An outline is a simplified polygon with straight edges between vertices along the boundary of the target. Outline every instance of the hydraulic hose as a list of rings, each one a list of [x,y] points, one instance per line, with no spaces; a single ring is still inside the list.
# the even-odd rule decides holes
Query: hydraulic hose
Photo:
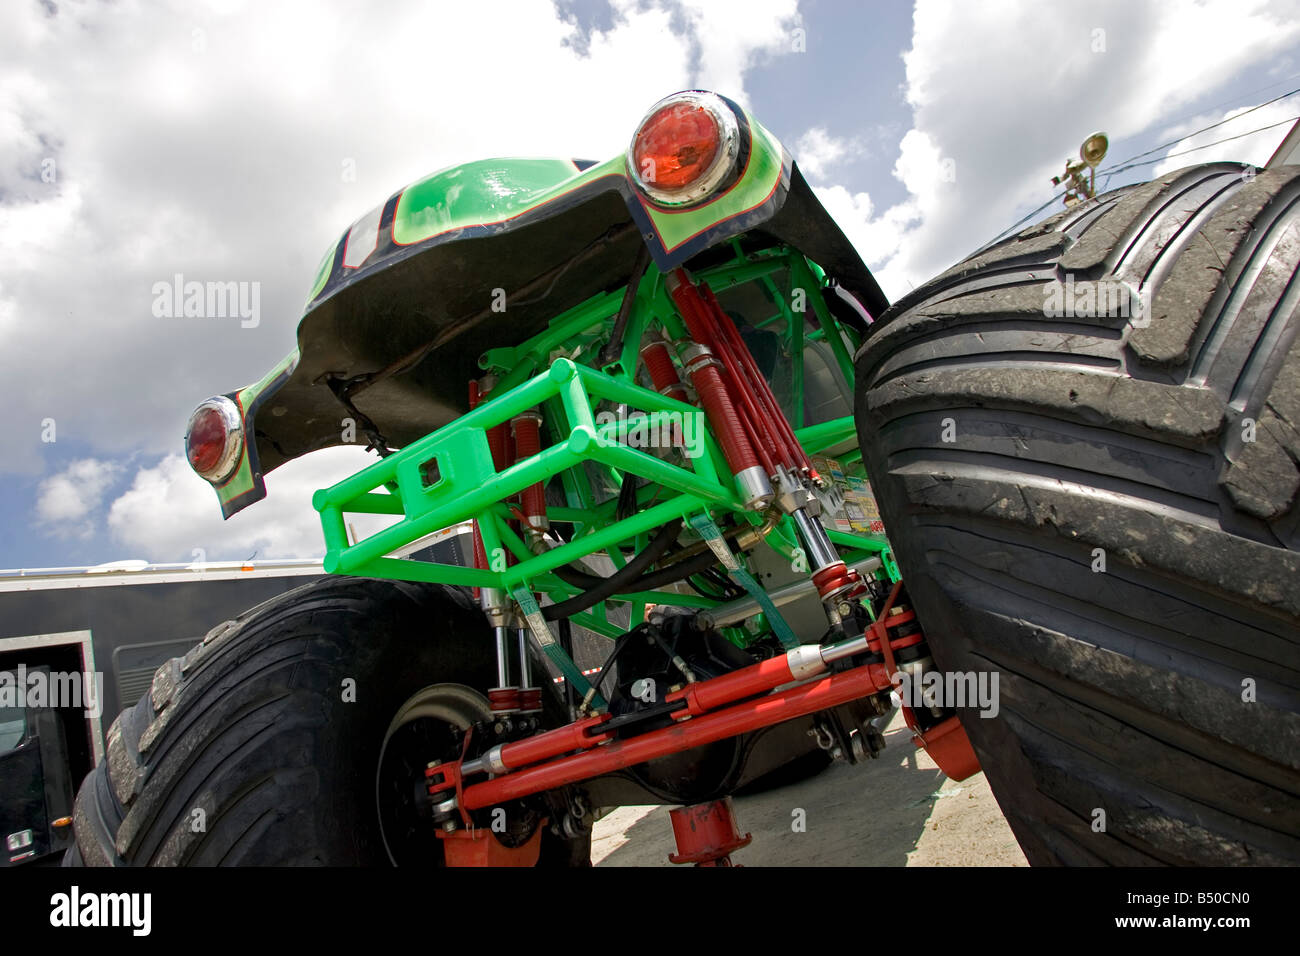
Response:
[[[634,263],[632,273],[627,283],[617,316],[609,339],[598,354],[598,364],[603,367],[612,363],[618,359],[621,352],[626,329],[640,284],[648,269],[651,261],[650,248],[644,243],[640,243]]]
[[[672,553],[673,562],[638,578],[627,590],[647,590],[683,579],[709,569],[717,560],[705,541],[700,541]],[[775,527],[776,517],[773,513],[760,528],[738,529],[726,534],[724,539],[733,550],[744,550],[763,538]],[[571,564],[552,569],[552,573],[571,585],[584,589],[590,589],[607,580],[605,577],[588,573]],[[691,558],[706,557],[708,561],[687,561]]]
[[[635,584],[640,589],[639,579],[643,572],[662,556],[681,532],[683,520],[678,518],[662,527],[642,551],[631,559],[614,574],[607,578],[603,578],[594,586],[568,600],[543,608],[543,615],[546,620],[557,620],[585,610],[614,594],[630,589],[628,585]]]

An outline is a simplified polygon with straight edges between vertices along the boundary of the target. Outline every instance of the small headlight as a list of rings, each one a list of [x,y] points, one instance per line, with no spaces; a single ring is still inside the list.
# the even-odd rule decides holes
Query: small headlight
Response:
[[[239,463],[243,449],[243,425],[238,406],[226,396],[217,396],[209,399],[199,405],[189,420],[185,440],[187,457],[191,466],[197,474],[212,483],[219,483],[229,478]]]
[[[689,91],[675,94],[655,104],[640,123],[627,152],[629,174],[640,190],[655,203],[672,206],[688,205],[706,199],[729,179],[736,167],[740,141],[738,122],[732,110],[722,98],[710,92]]]

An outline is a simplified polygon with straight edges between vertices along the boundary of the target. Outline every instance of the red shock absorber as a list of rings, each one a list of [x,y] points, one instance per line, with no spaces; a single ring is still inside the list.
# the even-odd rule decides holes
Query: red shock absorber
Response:
[[[794,455],[786,446],[784,434],[775,427],[773,409],[765,406],[760,388],[750,381],[740,354],[748,358],[748,350],[742,343],[733,342],[726,333],[731,324],[714,299],[706,297],[685,272],[679,269],[671,276],[679,285],[675,296],[695,340],[708,344],[720,362],[731,397],[749,437],[769,476],[775,475],[777,463],[789,468],[794,467]],[[781,415],[778,407],[774,416]]]
[[[514,444],[508,424],[502,423],[485,430],[494,469],[499,473],[511,466],[515,461]],[[471,383],[471,410],[490,397],[491,386],[495,381],[494,376],[489,375],[484,378],[485,385],[481,386],[476,383]],[[507,550],[505,560],[508,565],[514,565],[514,555]]]
[[[496,714],[508,714],[519,710],[522,704],[519,687],[509,685],[509,663],[503,593],[497,589],[474,588],[474,594],[493,623],[497,669],[497,686],[487,692],[492,711]],[[494,466],[500,469],[505,465],[508,451],[501,440],[505,436],[503,431],[490,429],[488,433],[489,445],[493,453]],[[475,569],[486,570],[489,566],[479,525],[476,519],[474,523],[473,558]],[[477,408],[486,396],[476,381],[470,381],[469,386],[469,406],[471,410]],[[495,444],[493,431],[497,431]]]
[[[503,423],[487,429],[486,433],[495,469],[499,472],[508,467],[507,462],[509,458],[509,437],[507,425]]]
[[[494,467],[497,472],[505,470],[513,461],[510,433],[507,425],[503,423],[486,429],[486,435]],[[475,407],[490,396],[491,385],[494,384],[494,376],[487,376],[484,381],[490,384],[480,389],[477,383],[472,383],[471,408]]]
[[[810,469],[810,464],[788,420],[780,408],[766,378],[758,368],[734,325],[730,321],[710,288],[704,283],[701,287],[701,295],[712,311],[719,333],[719,337],[728,343],[743,372],[747,374],[758,400],[768,411],[768,420],[772,428],[779,433],[781,444],[785,446],[791,459],[787,464],[799,470]]]
[[[740,401],[732,402],[750,439],[765,474],[770,477],[776,474],[775,460],[773,456],[777,453],[765,433],[760,430],[754,412],[745,400],[747,397],[742,390],[736,388],[735,392]]]
[[[814,573],[813,581],[823,602],[840,596],[858,592],[862,586],[861,581],[856,571],[850,570],[842,560]]]
[[[662,342],[652,342],[642,348],[640,355],[646,366],[656,391],[665,396],[685,403],[689,401],[688,394],[680,379],[666,343]]]
[[[698,301],[694,288],[677,271],[668,277],[668,288],[695,342],[686,348],[682,357],[705,413],[741,490],[746,506],[756,510],[764,508],[770,503],[772,495],[771,485],[745,430],[720,373],[720,366],[708,345],[710,338],[708,326],[698,311]]]
[[[514,417],[511,421],[516,462],[540,454],[540,427],[543,416],[535,410],[530,410]],[[543,482],[537,482],[523,489],[521,496],[522,510],[528,529],[540,533],[550,528],[546,510],[545,490]]]
[[[656,341],[644,346],[640,353],[656,390],[666,397],[689,404],[689,395],[679,376],[666,342]],[[680,447],[685,441],[679,429],[674,424],[673,433],[673,443]]]
[[[510,713],[524,709],[522,705],[522,695],[519,687],[489,688],[488,697],[492,711],[497,714]]]
[[[742,412],[756,449],[769,451],[765,463],[769,475],[775,475],[775,465],[779,463],[789,467],[791,457],[780,436],[771,426],[771,413],[762,407],[760,398],[746,380],[731,347],[719,334],[715,339],[718,343],[718,354],[732,384],[738,407]]]
[[[488,566],[485,549],[478,523],[473,521],[473,560],[475,569],[486,570]],[[472,411],[480,405],[482,400],[478,381],[470,380],[468,387],[468,395],[469,409]],[[481,589],[475,586],[473,593],[477,601],[481,595]]]
[[[485,549],[477,521],[474,522],[473,545],[473,559],[475,568],[481,570],[487,570],[488,566]],[[480,588],[474,587],[473,592],[476,599],[480,596]]]

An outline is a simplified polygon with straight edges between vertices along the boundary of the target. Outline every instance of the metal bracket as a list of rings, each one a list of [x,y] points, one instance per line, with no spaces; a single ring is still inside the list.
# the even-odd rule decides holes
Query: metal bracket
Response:
[[[571,657],[563,648],[552,634],[533,593],[522,585],[511,589],[511,595],[518,604],[528,625],[528,629],[538,650],[552,662],[580,696],[584,698],[593,691],[591,685]],[[604,709],[608,704],[599,693],[591,693],[590,706],[596,709]]]
[[[744,588],[759,605],[781,644],[787,650],[799,646],[800,642],[766,591],[741,564],[727,546],[725,539],[718,527],[706,513],[689,519],[691,524],[701,535],[726,569],[729,576]]]

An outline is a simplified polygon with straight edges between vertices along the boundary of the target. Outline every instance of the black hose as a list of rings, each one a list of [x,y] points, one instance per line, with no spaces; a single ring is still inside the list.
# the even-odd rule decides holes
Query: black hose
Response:
[[[682,518],[677,518],[660,529],[643,550],[627,562],[624,566],[608,578],[601,578],[597,584],[568,600],[542,608],[543,615],[546,620],[559,620],[588,609],[608,597],[621,591],[641,589],[642,573],[663,555],[680,534],[683,523]]]
[[[701,596],[714,600],[727,601],[743,596],[744,591],[733,582],[722,575],[715,566],[687,579],[686,583]],[[704,582],[717,589],[716,593],[708,591],[703,586]]]
[[[549,621],[562,619],[585,610],[615,593],[652,590],[684,579],[713,567],[719,560],[712,550],[707,548],[699,554],[643,575],[629,582],[615,581],[631,564],[651,549],[658,539],[657,535],[647,547],[614,576],[609,578],[599,578],[576,571],[572,566],[553,569],[553,573],[567,581],[565,574],[571,574],[575,579],[584,578],[595,582],[587,590],[563,602],[542,608],[544,618]],[[728,545],[734,549],[740,532],[726,538]],[[593,599],[588,599],[598,588],[600,593]],[[586,587],[574,580],[575,586]],[[661,536],[671,525],[660,531]],[[673,524],[680,525],[680,520]]]
[[[597,365],[601,368],[616,361],[621,355],[624,335],[641,281],[648,269],[651,259],[649,248],[643,241],[639,247],[633,266],[632,273],[625,288],[624,295],[609,338],[598,354]],[[636,370],[625,370],[631,372]]]
[[[637,581],[635,590],[641,591],[649,590],[669,584],[698,573],[711,567],[718,562],[718,558],[711,549],[707,549],[689,559],[672,564],[643,576]]]
[[[563,581],[575,587],[585,590],[595,587],[605,579],[599,576],[589,574],[579,569],[574,565],[563,565],[551,570],[552,572]]]
[[[706,570],[718,562],[717,556],[710,550],[706,550],[697,555],[641,576],[627,586],[610,589],[595,600],[582,604],[591,592],[585,592],[561,603],[542,608],[547,620],[553,620],[585,610],[615,593],[652,590],[678,581]],[[602,579],[602,584],[607,584],[613,579]],[[556,609],[565,609],[555,613]]]
[[[630,473],[624,472],[622,478],[615,514],[616,520],[623,520],[634,515],[638,509],[637,493],[638,487],[638,477]]]
[[[589,573],[580,568],[577,564],[568,564],[554,568],[551,572],[565,582],[584,591],[594,588],[610,580],[606,577]],[[644,583],[639,580],[631,583],[635,586],[624,588],[624,590],[642,590],[646,589],[637,585]],[[734,547],[735,539],[728,539]]]
[[[606,678],[612,669],[620,653],[630,642],[633,631],[629,631],[617,638],[614,647],[602,665],[600,673],[592,686],[593,693],[598,693]]]

